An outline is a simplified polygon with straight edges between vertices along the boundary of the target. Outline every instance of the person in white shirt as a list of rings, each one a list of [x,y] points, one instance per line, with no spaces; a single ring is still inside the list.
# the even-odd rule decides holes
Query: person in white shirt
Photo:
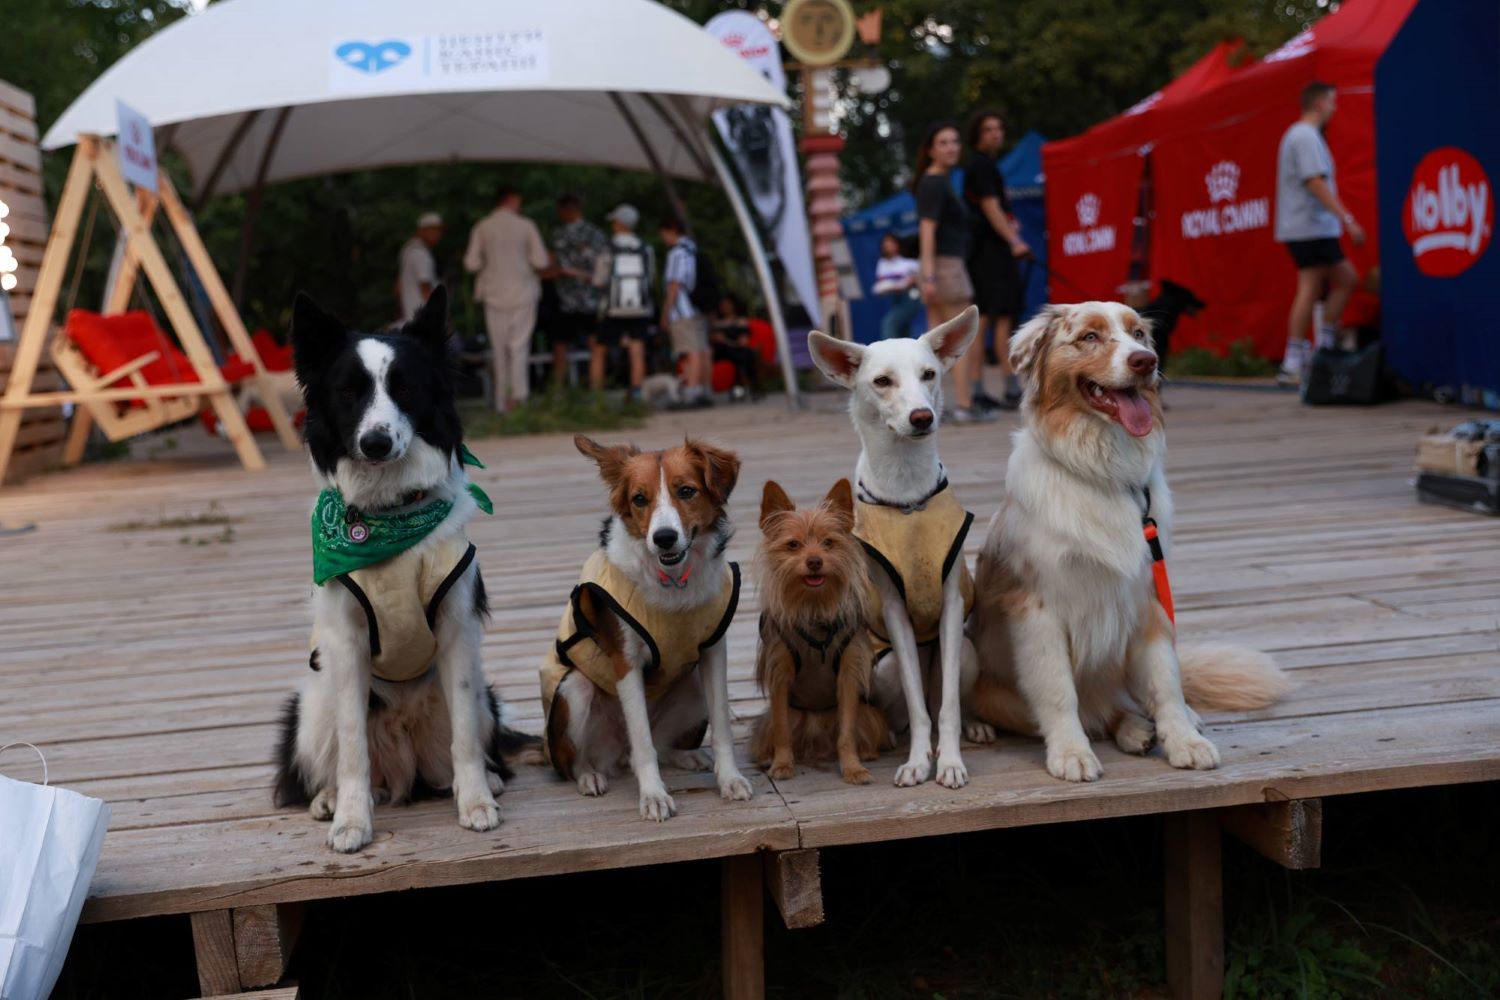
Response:
[[[440,241],[443,234],[442,216],[434,212],[426,212],[419,217],[414,235],[401,247],[398,260],[397,294],[400,310],[400,318],[403,323],[412,319],[420,307],[427,299],[436,283],[436,263],[432,250]]]
[[[881,335],[883,339],[892,339],[909,335],[911,323],[921,308],[921,297],[917,287],[921,264],[915,259],[902,256],[900,252],[900,241],[894,233],[886,233],[881,240],[881,257],[877,262],[875,283],[872,292],[887,299],[890,308],[881,321]]]
[[[712,407],[713,401],[708,390],[711,383],[712,364],[708,320],[695,306],[692,298],[699,280],[696,243],[685,234],[683,223],[674,218],[661,223],[659,231],[663,242],[669,247],[665,267],[661,325],[668,330],[674,355],[683,360],[682,377],[683,393],[678,408]]]
[[[484,307],[494,378],[494,407],[499,412],[509,412],[529,397],[528,363],[541,289],[540,275],[554,265],[535,223],[519,214],[522,199],[518,188],[502,185],[497,194],[497,207],[473,228],[464,260],[466,270],[475,273],[475,297]]]

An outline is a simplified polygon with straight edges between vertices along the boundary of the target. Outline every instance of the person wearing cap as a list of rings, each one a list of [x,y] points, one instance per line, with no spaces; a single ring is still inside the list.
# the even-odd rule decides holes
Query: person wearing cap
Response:
[[[637,235],[636,230],[640,217],[636,208],[629,204],[619,204],[606,216],[611,232],[608,252],[596,258],[594,284],[604,290],[601,325],[596,338],[596,353],[603,355],[616,345],[624,344],[629,360],[629,398],[639,399],[645,376],[645,347],[651,332],[651,322],[655,312],[652,282],[655,272],[654,249]]]
[[[519,213],[522,201],[519,189],[505,184],[498,189],[495,209],[473,227],[464,260],[465,269],[475,274],[474,296],[484,307],[494,381],[493,403],[497,412],[508,413],[529,398],[528,364],[541,292],[541,276],[555,265],[535,223]]]
[[[443,220],[437,212],[425,212],[418,218],[414,235],[401,247],[398,259],[397,295],[402,322],[409,321],[428,297],[437,281],[435,258],[432,251],[443,235]]]

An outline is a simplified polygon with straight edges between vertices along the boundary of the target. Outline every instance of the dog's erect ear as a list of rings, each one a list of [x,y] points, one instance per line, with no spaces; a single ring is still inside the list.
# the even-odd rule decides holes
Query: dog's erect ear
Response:
[[[606,447],[581,434],[574,436],[574,443],[579,452],[597,464],[601,477],[607,485],[613,486],[617,484],[624,466],[629,459],[641,453],[635,445],[619,445]]]
[[[1032,382],[1037,361],[1045,351],[1056,331],[1066,322],[1070,314],[1070,307],[1063,305],[1048,305],[1019,329],[1010,340],[1009,356],[1013,370],[1027,382]]]
[[[845,519],[851,527],[854,518],[853,497],[853,492],[850,480],[846,478],[840,478],[828,492],[823,501],[823,505]]]
[[[403,334],[416,338],[428,346],[441,348],[445,346],[447,341],[447,323],[448,301],[447,293],[444,285],[438,283],[432,290],[426,301],[403,327]]]
[[[767,481],[764,486],[759,521],[760,528],[765,531],[774,516],[794,509],[794,504],[782,487],[776,481]]]
[[[347,331],[340,322],[323,311],[308,294],[299,291],[294,299],[291,330],[295,373],[299,384],[306,388],[347,343]]]
[[[808,341],[809,349],[815,365],[831,380],[846,388],[852,388],[855,376],[865,354],[865,348],[860,344],[838,340],[819,331],[810,331]]]
[[[950,370],[972,343],[979,329],[977,308],[971,305],[957,316],[928,331],[920,338],[939,358],[945,371]]]
[[[741,461],[734,452],[698,441],[689,439],[684,442],[684,448],[700,462],[704,473],[705,488],[716,504],[721,505],[726,503],[738,479]]]

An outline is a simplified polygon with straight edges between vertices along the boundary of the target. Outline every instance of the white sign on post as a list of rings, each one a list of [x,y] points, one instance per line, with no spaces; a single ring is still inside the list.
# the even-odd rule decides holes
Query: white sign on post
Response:
[[[158,168],[152,128],[148,120],[142,114],[117,99],[118,139],[117,145],[121,169],[125,179],[136,186],[154,192],[158,190]]]

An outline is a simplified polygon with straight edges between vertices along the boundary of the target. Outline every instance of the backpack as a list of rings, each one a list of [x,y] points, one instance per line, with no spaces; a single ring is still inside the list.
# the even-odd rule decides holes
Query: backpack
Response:
[[[723,295],[722,286],[716,271],[711,261],[703,251],[695,246],[695,283],[689,294],[689,299],[696,311],[701,315],[712,316],[716,313]]]
[[[622,319],[651,317],[654,312],[651,296],[650,276],[645,244],[637,242],[634,248],[624,248],[612,243],[607,298],[604,304],[605,316]]]

